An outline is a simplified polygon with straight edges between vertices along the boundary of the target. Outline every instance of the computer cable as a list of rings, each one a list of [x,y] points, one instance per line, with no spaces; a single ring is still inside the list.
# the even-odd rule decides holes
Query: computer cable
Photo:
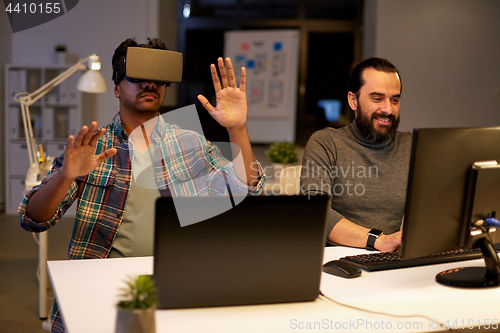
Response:
[[[366,309],[346,304],[335,300],[327,296],[320,290],[319,295],[323,297],[328,301],[332,302],[341,306],[357,310],[363,312],[379,315],[381,315],[398,318],[423,318],[428,320],[432,322],[436,322],[440,328],[445,328],[449,331],[458,331],[452,328],[444,326],[444,324],[439,322],[437,319],[432,318],[425,315],[418,314],[400,315]]]
[[[327,300],[338,305],[349,308],[368,313],[398,318],[423,318],[428,320],[432,322],[436,322],[440,328],[445,328],[451,332],[459,332],[459,330],[454,328],[445,326],[443,323],[439,323],[438,320],[432,318],[425,315],[416,314],[412,315],[400,315],[377,311],[362,308],[346,304],[335,300],[327,296],[320,290],[319,294]],[[485,233],[487,238],[493,243],[493,240],[491,236],[486,230],[483,226],[479,226]],[[486,220],[490,219],[490,223],[499,223],[498,225],[500,228],[500,224],[499,221],[493,218],[489,218],[485,219],[485,226],[487,224]]]

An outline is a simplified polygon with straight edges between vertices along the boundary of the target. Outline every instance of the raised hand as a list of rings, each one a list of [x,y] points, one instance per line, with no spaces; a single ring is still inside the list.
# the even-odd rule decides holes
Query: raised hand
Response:
[[[222,58],[218,58],[218,66],[221,77],[220,80],[215,65],[211,64],[210,68],[213,82],[216,94],[216,105],[214,108],[207,99],[202,95],[198,95],[198,99],[214,119],[222,126],[228,130],[245,128],[248,110],[246,95],[246,70],[243,66],[241,70],[241,78],[239,88],[237,86],[233,68],[230,58],[226,58],[227,73]]]
[[[99,155],[95,154],[96,146],[98,139],[105,131],[104,127],[97,131],[97,122],[92,122],[91,127],[83,126],[76,137],[70,136],[67,142],[63,165],[60,172],[62,172],[67,179],[76,179],[77,177],[86,175],[92,172],[100,164],[107,159],[115,155],[117,151],[116,148],[112,148],[108,149]]]

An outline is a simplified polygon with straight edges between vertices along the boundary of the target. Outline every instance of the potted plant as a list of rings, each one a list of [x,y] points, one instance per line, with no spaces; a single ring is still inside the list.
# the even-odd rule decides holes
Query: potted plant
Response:
[[[121,299],[117,305],[118,308],[115,333],[156,333],[155,316],[155,312],[158,302],[157,289],[151,277],[142,275],[135,278],[130,278],[126,281],[127,287],[122,288]]]
[[[67,49],[65,44],[57,44],[54,49],[56,54],[56,58],[57,63],[62,65],[65,64],[66,64]]]
[[[298,146],[290,142],[284,141],[281,142],[276,142],[270,145],[269,149],[265,153],[269,158],[272,164],[273,170],[273,178],[277,181],[279,177],[279,173],[285,168],[299,161],[297,153]]]

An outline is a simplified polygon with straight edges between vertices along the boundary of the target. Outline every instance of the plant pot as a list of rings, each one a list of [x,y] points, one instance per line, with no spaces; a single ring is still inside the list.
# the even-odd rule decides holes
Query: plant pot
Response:
[[[117,315],[115,333],[156,333],[155,308],[144,309],[124,310],[119,308],[117,311]]]
[[[274,182],[279,183],[279,177],[282,170],[292,165],[291,163],[287,164],[281,163],[272,163],[273,174],[273,178]]]
[[[65,65],[67,62],[67,53],[65,52],[56,52],[56,63],[60,65]]]

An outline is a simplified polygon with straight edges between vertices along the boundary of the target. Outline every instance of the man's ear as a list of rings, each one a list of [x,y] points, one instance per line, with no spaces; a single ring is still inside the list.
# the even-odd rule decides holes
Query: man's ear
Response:
[[[358,102],[357,98],[355,94],[351,92],[348,92],[348,96],[347,97],[350,108],[354,111],[357,111],[357,106]]]
[[[117,84],[114,86],[114,90],[115,96],[116,98],[120,98],[120,91],[119,84]]]

